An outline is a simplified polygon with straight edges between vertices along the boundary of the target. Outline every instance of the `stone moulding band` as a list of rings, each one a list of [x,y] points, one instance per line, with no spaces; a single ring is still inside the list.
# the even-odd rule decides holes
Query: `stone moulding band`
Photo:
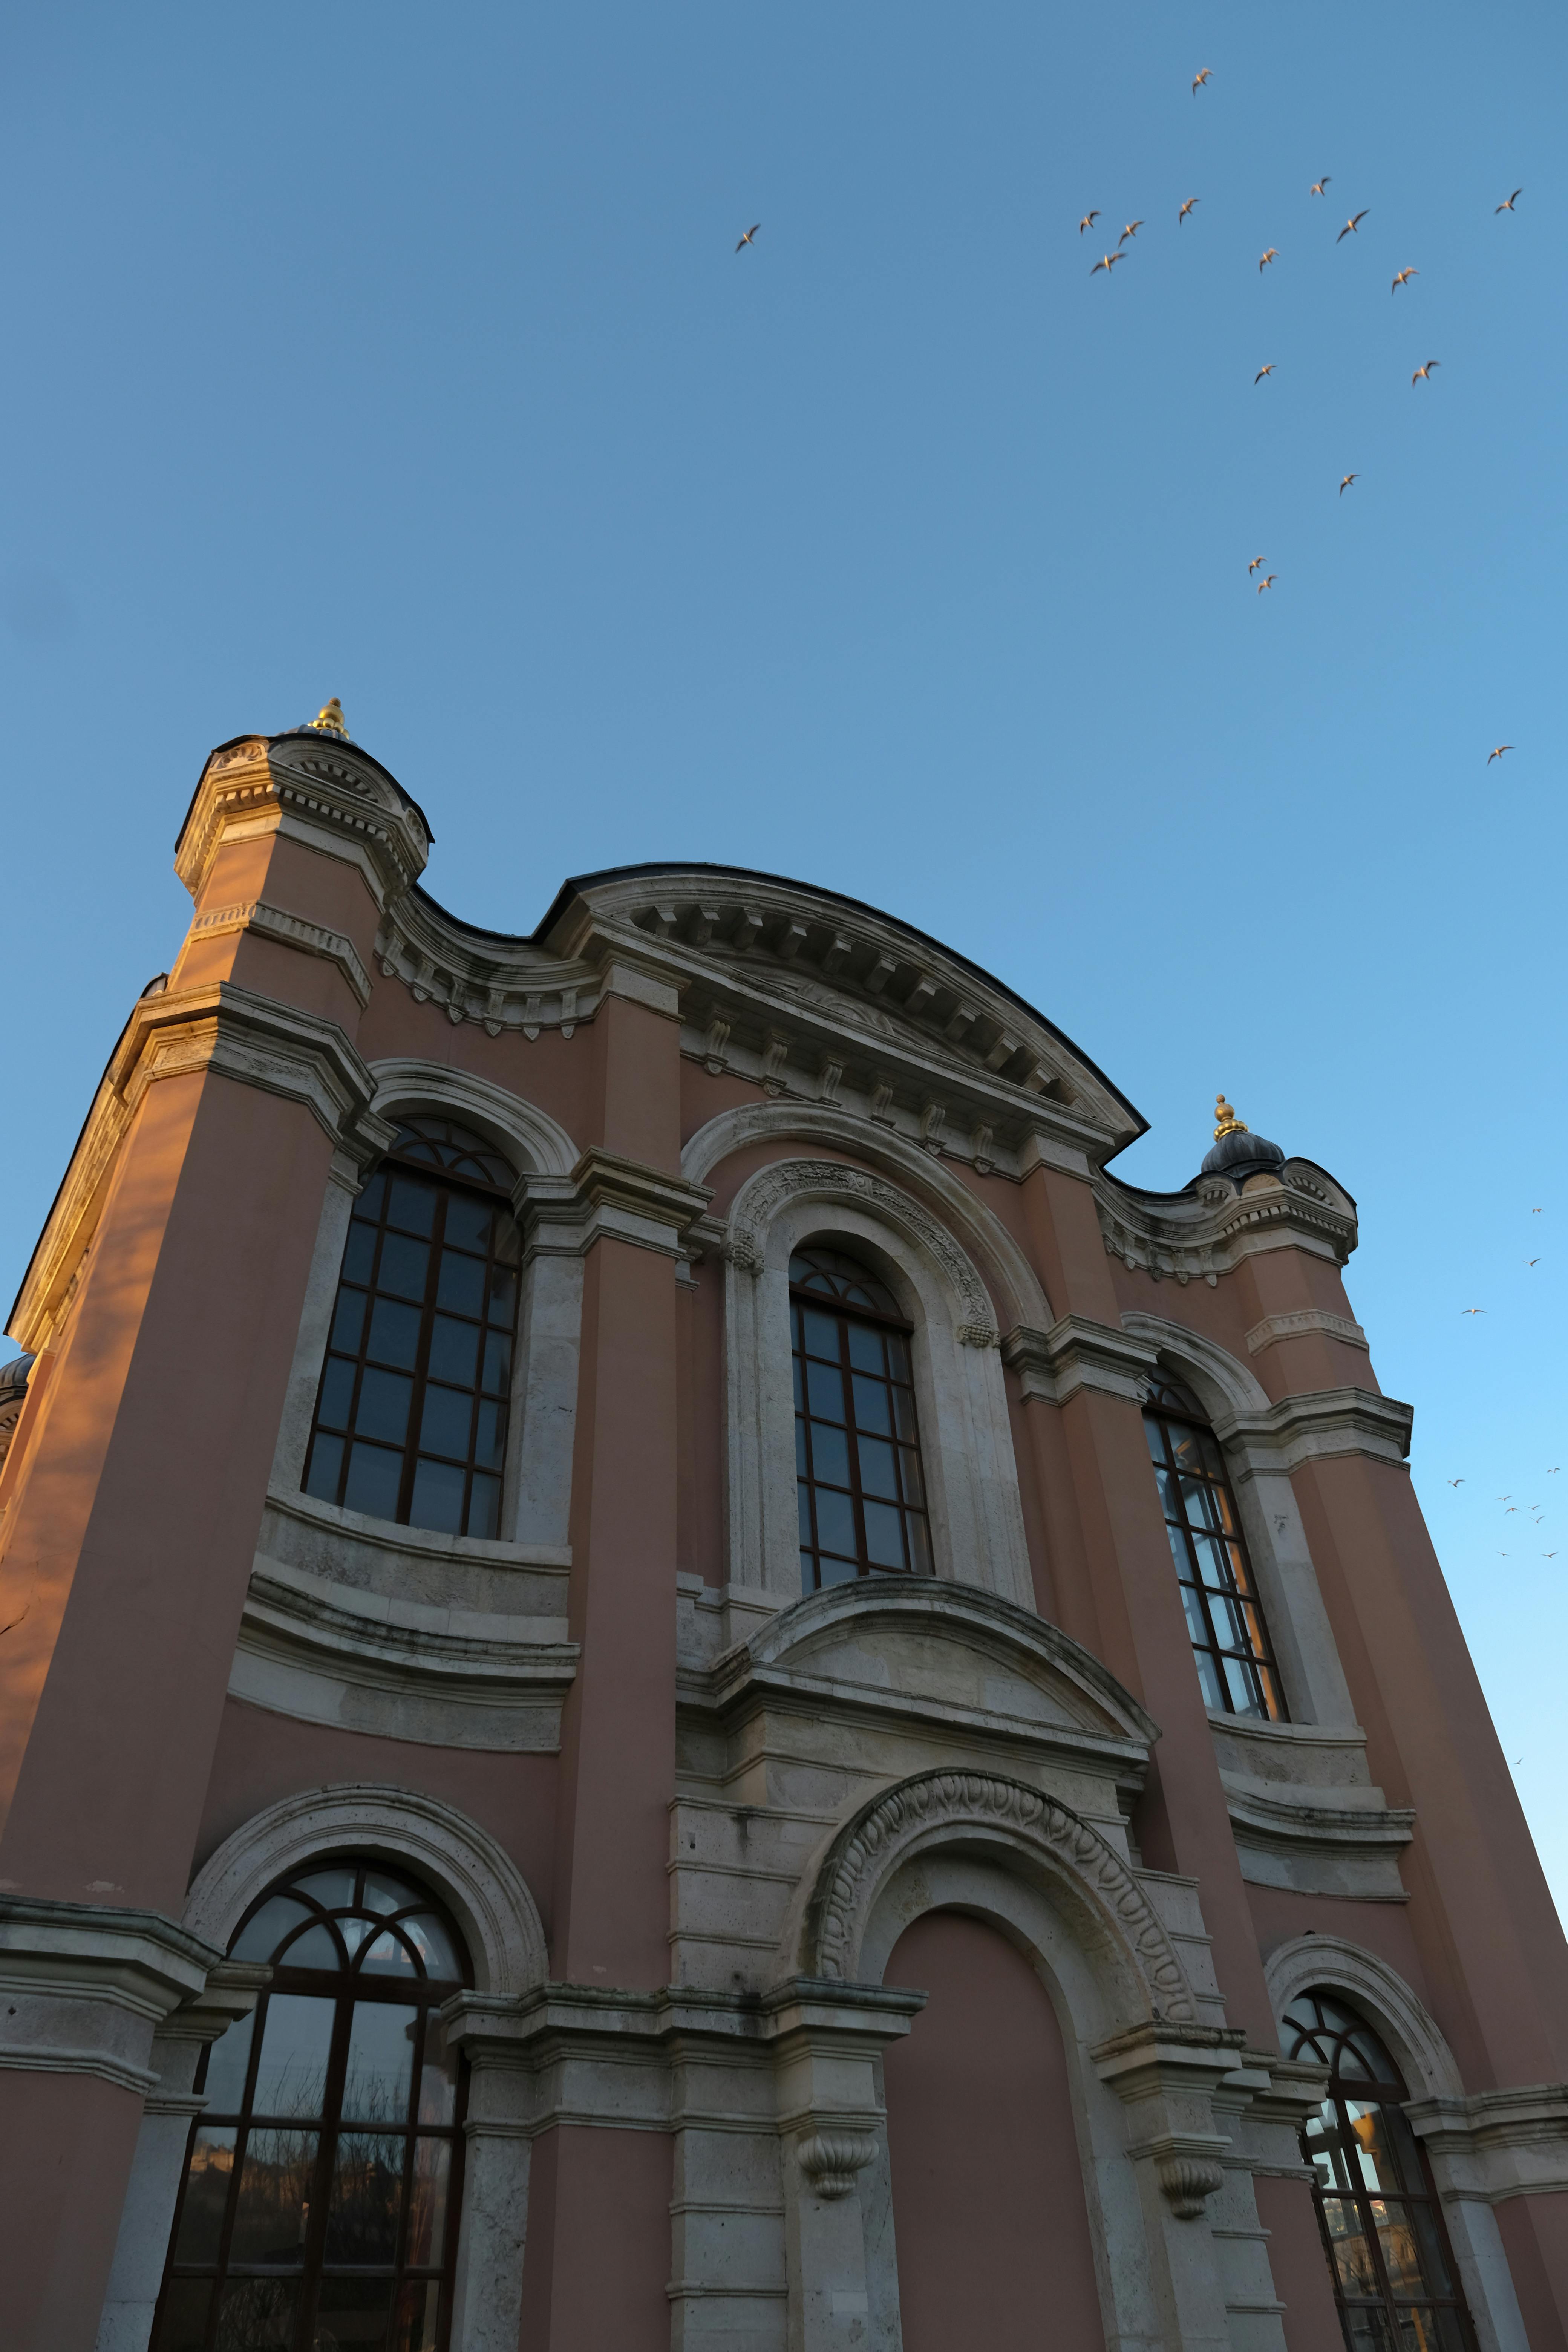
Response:
[[[363,1006],[368,1003],[372,982],[353,943],[346,935],[321,926],[259,898],[200,914],[191,924],[191,937],[209,940],[249,930],[321,958],[336,965]]]
[[[1169,1936],[1129,1868],[1102,1837],[1059,1801],[1020,1782],[990,1774],[939,1769],[902,1781],[872,1800],[841,1830],[826,1855],[807,1912],[803,1965],[808,1973],[832,1980],[851,1977],[873,1901],[894,1871],[918,1853],[960,1839],[967,1830],[999,1837],[1072,1885],[1131,1962],[1150,2009],[1178,2023],[1197,2021],[1194,1997]]]

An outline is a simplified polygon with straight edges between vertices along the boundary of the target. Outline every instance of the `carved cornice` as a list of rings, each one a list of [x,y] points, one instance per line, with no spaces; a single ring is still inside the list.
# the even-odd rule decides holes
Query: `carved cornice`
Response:
[[[677,1258],[684,1256],[687,1233],[703,1215],[712,1197],[711,1189],[595,1147],[584,1150],[568,1178],[532,1175],[520,1188],[526,1253],[530,1255],[583,1255],[601,1237],[613,1238]]]
[[[470,1020],[490,1034],[519,1033],[531,1043],[545,1030],[571,1038],[578,1024],[594,1016],[601,996],[601,976],[593,963],[582,958],[564,958],[525,939],[493,940],[472,932],[422,894],[409,891],[387,905],[377,936],[375,956],[383,974],[407,986],[416,1002],[438,1003],[455,1026]]]
[[[1467,2096],[1441,2095],[1407,2102],[1405,2111],[1415,2133],[1449,2178],[1439,2184],[1446,2198],[1467,2197],[1495,2205],[1513,2196],[1562,2193],[1568,2189],[1568,2084],[1559,2082],[1505,2087]]]
[[[395,1130],[370,1109],[376,1086],[367,1065],[338,1024],[226,982],[149,995],[139,1000],[110,1058],[68,1170],[24,1281],[10,1327],[23,1347],[38,1353],[57,1325],[97,1224],[111,1169],[142,1096],[155,1080],[212,1072],[303,1104],[336,1147],[364,1166],[389,1148]]]
[[[1212,1286],[1252,1254],[1293,1245],[1342,1266],[1356,1245],[1357,1223],[1351,1199],[1313,1163],[1290,1160],[1276,1177],[1254,1175],[1239,1190],[1226,1177],[1205,1178],[1192,1192],[1164,1196],[1139,1193],[1101,1172],[1093,1181],[1097,1209],[1106,1252],[1158,1280],[1169,1276],[1182,1285],[1199,1277]]]
[[[900,1782],[866,1804],[837,1834],[818,1873],[806,1918],[805,1958],[810,1973],[831,1980],[848,1978],[876,1893],[903,1862],[942,1844],[988,1835],[1044,1861],[1056,1877],[1068,1881],[1137,1973],[1151,2006],[1177,2023],[1195,2023],[1194,1999],[1168,1934],[1128,1864],[1096,1831],[1057,1799],[1015,1780],[983,1772],[937,1769]]]
[[[0,2070],[92,2074],[143,2095],[156,2088],[157,2072],[143,2063],[153,2028],[163,2023],[183,2002],[200,1995],[223,1953],[160,1914],[148,1910],[0,1895],[0,1998],[10,2001],[0,2045]]]
[[[1019,1326],[1008,1333],[1001,1345],[1005,1363],[1018,1373],[1022,1395],[1026,1401],[1041,1399],[1061,1405],[1084,1388],[1141,1404],[1156,1360],[1155,1348],[1126,1332],[1070,1313],[1043,1332]]]
[[[426,863],[431,839],[421,811],[383,767],[356,747],[305,730],[275,738],[243,738],[210,755],[176,846],[175,870],[197,900],[221,840],[281,831],[358,864],[379,904],[410,888]]]
[[[191,938],[207,940],[248,930],[332,962],[339,968],[363,1008],[369,1001],[371,980],[350,938],[258,899],[209,911],[195,918],[191,927]]]

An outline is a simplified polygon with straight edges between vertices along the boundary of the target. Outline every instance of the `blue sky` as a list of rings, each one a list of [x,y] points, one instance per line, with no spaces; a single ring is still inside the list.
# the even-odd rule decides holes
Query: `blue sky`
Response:
[[[1220,1086],[1258,1129],[1331,1167],[1359,1198],[1364,1239],[1348,1276],[1384,1387],[1416,1405],[1414,1474],[1561,1902],[1568,1894],[1562,1673],[1568,1607],[1568,1420],[1560,1333],[1568,1253],[1562,1066],[1564,16],[1542,0],[1256,6],[681,5],[115,7],[58,0],[0,32],[0,680],[5,723],[6,1175],[0,1286],[10,1297],[128,1003],[184,929],[171,843],[206,749],[237,731],[298,723],[330,695],[430,813],[436,894],[480,924],[528,929],[569,872],[693,854],[820,879],[899,913],[990,966],[1073,1034],[1152,1122],[1122,1172],[1174,1187],[1195,1170]],[[1141,215],[1126,263],[1091,277],[1091,259]]]

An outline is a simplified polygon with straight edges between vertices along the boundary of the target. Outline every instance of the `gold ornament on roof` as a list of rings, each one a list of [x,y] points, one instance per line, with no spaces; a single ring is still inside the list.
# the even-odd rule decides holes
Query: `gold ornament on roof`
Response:
[[[332,733],[347,739],[347,728],[341,702],[338,698],[332,697],[308,726],[313,730]]]
[[[1216,1096],[1215,1109],[1217,1123],[1214,1131],[1216,1141],[1234,1132],[1249,1132],[1246,1123],[1238,1118],[1232,1105],[1221,1094]]]

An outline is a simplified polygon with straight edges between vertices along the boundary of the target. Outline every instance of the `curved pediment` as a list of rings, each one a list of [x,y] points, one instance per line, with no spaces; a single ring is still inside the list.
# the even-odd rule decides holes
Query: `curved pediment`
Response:
[[[1147,1712],[1099,1661],[1054,1624],[979,1587],[940,1580],[866,1578],[810,1595],[780,1612],[755,1637],[724,1654],[710,1670],[710,1693],[722,1706],[756,1688],[795,1687],[819,1700],[946,1712],[960,1724],[979,1723],[1121,1744],[1145,1753],[1161,1734]]]

